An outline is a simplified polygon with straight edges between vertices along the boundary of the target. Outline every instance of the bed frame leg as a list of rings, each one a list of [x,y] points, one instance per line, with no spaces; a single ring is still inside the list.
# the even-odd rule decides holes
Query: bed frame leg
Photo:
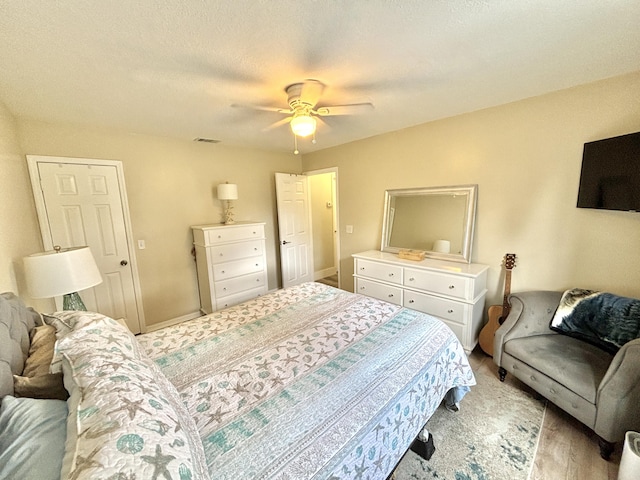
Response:
[[[429,460],[432,456],[435,451],[435,448],[432,434],[430,432],[426,441],[416,438],[411,445],[410,449],[424,459]]]

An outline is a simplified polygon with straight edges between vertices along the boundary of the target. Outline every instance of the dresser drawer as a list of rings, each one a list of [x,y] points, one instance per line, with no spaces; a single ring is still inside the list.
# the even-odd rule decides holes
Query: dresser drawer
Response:
[[[460,325],[464,325],[468,316],[469,305],[464,303],[419,293],[405,289],[403,306],[416,310],[421,311],[448,321],[455,322]]]
[[[225,262],[236,260],[244,258],[262,255],[264,250],[264,240],[254,240],[235,244],[229,244],[209,247],[211,262],[215,264]]]
[[[266,266],[264,262],[264,258],[260,256],[234,261],[223,263],[213,265],[213,276],[215,281],[219,281],[242,275],[264,271]]]
[[[368,277],[391,283],[402,285],[402,276],[403,270],[401,266],[398,266],[358,259],[356,259],[356,275]]]
[[[244,291],[236,294],[223,297],[219,298],[216,303],[216,310],[220,310],[258,297],[268,292],[266,286],[260,287]]]
[[[221,297],[234,294],[243,291],[259,287],[260,286],[265,285],[265,276],[263,271],[251,274],[220,281],[214,284],[215,293],[217,297]]]
[[[382,300],[398,305],[402,305],[402,296],[403,292],[401,288],[383,284],[361,278],[356,278],[356,293],[358,293]]]
[[[408,287],[423,290],[434,293],[467,300],[473,300],[473,290],[472,286],[473,280],[467,277],[442,273],[406,268],[405,275],[404,285]]]
[[[221,228],[217,228],[206,231],[206,244],[210,245],[243,240],[248,240],[253,238],[258,239],[264,238],[264,225],[248,225],[246,226],[229,226]]]

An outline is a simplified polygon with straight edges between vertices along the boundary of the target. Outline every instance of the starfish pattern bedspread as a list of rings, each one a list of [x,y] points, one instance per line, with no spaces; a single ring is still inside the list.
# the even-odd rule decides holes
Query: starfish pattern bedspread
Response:
[[[137,337],[142,346],[176,388],[196,424],[203,443],[210,475],[217,479],[386,479],[449,390],[453,389],[459,398],[475,380],[462,347],[450,329],[433,317],[372,298],[344,291],[318,283],[307,283],[265,295],[252,301],[187,322]]]

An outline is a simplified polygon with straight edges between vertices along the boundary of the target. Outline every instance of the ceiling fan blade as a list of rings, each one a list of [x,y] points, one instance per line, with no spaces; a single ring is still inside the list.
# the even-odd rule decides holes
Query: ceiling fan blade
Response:
[[[374,107],[372,103],[360,103],[356,104],[341,105],[329,106],[318,107],[315,111],[319,116],[326,116],[349,115],[362,114],[371,111]]]
[[[287,117],[274,123],[263,129],[263,131],[268,131],[277,128],[290,122],[293,117]]]
[[[326,122],[320,117],[315,117],[316,119],[316,121],[319,127],[321,126],[323,130],[325,129],[329,130],[331,129],[330,125]]]
[[[312,106],[312,107],[316,105],[320,99],[324,89],[324,84],[316,80],[306,80],[302,84],[300,95],[300,102],[308,104]]]
[[[236,104],[235,103],[230,106],[236,108],[244,108],[263,111],[274,112],[284,114],[292,114],[293,112],[289,109],[279,107],[267,106],[254,105]]]

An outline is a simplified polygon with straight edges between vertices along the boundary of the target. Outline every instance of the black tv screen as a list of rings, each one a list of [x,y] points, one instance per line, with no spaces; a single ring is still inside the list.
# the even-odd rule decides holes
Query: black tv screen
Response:
[[[577,207],[613,210],[634,211],[640,211],[640,132],[587,143],[584,144],[582,167],[578,196]]]

